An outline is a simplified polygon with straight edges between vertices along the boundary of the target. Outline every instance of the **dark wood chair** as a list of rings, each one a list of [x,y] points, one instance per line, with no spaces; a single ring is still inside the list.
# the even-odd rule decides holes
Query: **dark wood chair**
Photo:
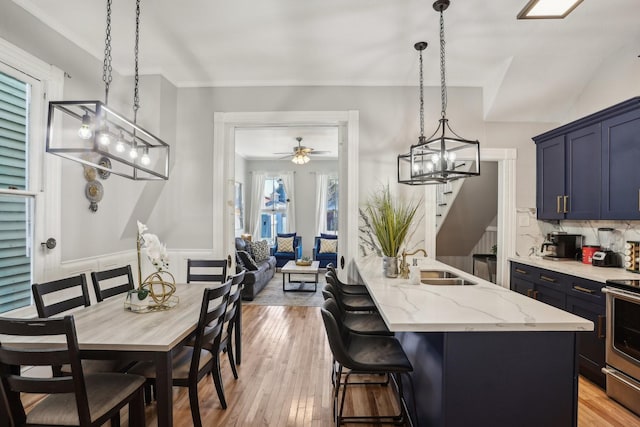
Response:
[[[101,302],[105,299],[117,295],[126,293],[130,290],[134,289],[134,284],[131,266],[128,265],[123,267],[91,273],[91,277],[97,301],[97,302]]]
[[[75,308],[83,306],[86,307],[90,305],[90,299],[86,279],[84,273],[80,275],[43,283],[37,283],[32,285],[32,291],[39,318],[47,318]]]
[[[224,319],[225,325],[221,338],[217,353],[224,351],[227,353],[234,378],[238,379],[236,364],[238,357],[237,353],[235,358],[232,342],[235,341],[235,348],[239,354],[241,346],[241,306],[242,300],[241,298],[242,284],[245,272],[243,271],[231,277],[232,285],[232,289],[230,295],[226,314]],[[220,389],[219,394],[223,395],[222,384],[220,384]],[[216,369],[220,369],[218,356],[218,360]],[[225,401],[222,408],[226,408],[226,403]]]
[[[187,283],[196,282],[213,282],[224,283],[227,278],[227,268],[228,260],[201,260],[187,259]]]
[[[0,424],[5,425],[5,420],[12,420],[15,426],[101,426],[111,419],[112,425],[119,425],[120,410],[129,405],[129,425],[133,427],[145,427],[145,414],[142,388],[145,383],[144,377],[119,373],[84,373],[80,358],[75,326],[72,315],[63,318],[47,319],[20,319],[0,318],[0,334],[4,335],[29,337],[42,336],[64,336],[65,340],[63,344],[56,344],[48,347],[28,348],[0,343],[0,377],[6,400],[0,401]],[[72,371],[68,375],[56,377],[34,377],[32,369],[27,377],[21,373],[21,366],[51,367],[64,364],[70,366]],[[27,414],[20,398],[20,393],[46,394]]]
[[[88,288],[84,273],[80,275],[54,281],[35,284],[32,285],[32,290],[39,318],[48,318],[78,307],[88,307],[90,303]],[[124,372],[131,366],[131,362],[115,360],[100,360],[88,359],[82,361],[84,371],[89,373],[100,372]],[[53,371],[55,376],[68,375],[71,371],[70,365],[63,365],[61,366],[54,366]]]
[[[221,286],[211,289],[205,289],[200,310],[200,315],[195,335],[193,346],[184,346],[173,356],[173,386],[188,387],[193,424],[196,427],[201,427],[202,425],[199,409],[198,382],[210,373],[214,373],[214,381],[222,382],[219,377],[216,381],[214,366],[216,355],[210,352],[207,348],[217,348],[220,343],[231,285],[231,278]],[[155,375],[156,369],[153,362],[140,362],[130,369],[129,373],[145,376],[151,383],[155,383]]]

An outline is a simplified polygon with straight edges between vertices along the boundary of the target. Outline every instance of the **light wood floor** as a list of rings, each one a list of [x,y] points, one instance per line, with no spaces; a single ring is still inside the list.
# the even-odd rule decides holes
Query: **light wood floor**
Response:
[[[200,399],[200,409],[204,426],[333,426],[330,372],[331,358],[319,309],[314,307],[277,307],[244,305],[243,310],[243,360],[239,370],[239,380],[233,380],[225,355],[223,362],[223,378],[228,406],[227,410],[221,410],[210,376],[201,381],[199,389]],[[608,398],[603,390],[580,377],[578,420],[578,427],[640,426],[640,418]],[[373,408],[381,413],[386,413],[393,400],[385,388],[378,386],[369,386],[353,394],[348,401],[348,410],[369,411]],[[187,427],[192,425],[187,389],[174,388],[174,426]],[[147,407],[147,425],[156,426],[155,403]],[[126,418],[123,413],[122,426],[127,426]]]

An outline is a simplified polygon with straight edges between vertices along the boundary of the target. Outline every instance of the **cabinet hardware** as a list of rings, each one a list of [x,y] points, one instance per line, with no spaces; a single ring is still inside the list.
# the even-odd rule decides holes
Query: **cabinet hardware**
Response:
[[[532,297],[532,295],[533,289],[527,289],[527,295],[528,297]]]
[[[560,208],[561,198],[563,196],[558,195],[560,196],[557,196],[557,213],[561,213],[561,206]],[[640,191],[639,192],[640,194]],[[639,203],[640,205],[640,202]]]
[[[589,289],[576,285],[572,287],[574,288],[573,289],[584,293],[593,294],[597,291]]]
[[[541,274],[540,279],[547,282],[556,283],[556,279],[551,278],[543,275],[542,276]]]
[[[609,375],[615,379],[625,384],[630,387],[633,391],[638,392],[640,392],[640,388],[636,385],[630,382],[623,377],[619,375],[617,370],[605,367],[601,369],[601,372],[605,374],[605,375]]]
[[[535,290],[534,292],[533,290],[532,297],[533,299],[538,300],[538,297],[539,291]]]
[[[514,270],[518,273],[523,274],[530,274],[527,271],[517,268]]]
[[[603,339],[605,338],[605,332],[604,334],[605,328],[606,316],[604,315],[600,315],[598,316],[597,329],[597,337]]]
[[[568,199],[569,196],[564,195],[566,196],[562,197],[564,198],[564,209],[563,213],[568,213],[567,203]]]

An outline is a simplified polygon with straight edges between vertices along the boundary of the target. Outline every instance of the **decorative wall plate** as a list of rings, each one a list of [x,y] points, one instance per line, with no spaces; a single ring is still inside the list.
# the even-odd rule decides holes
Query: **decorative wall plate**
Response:
[[[98,181],[91,181],[86,184],[85,189],[85,195],[90,202],[91,202],[89,208],[92,212],[96,212],[98,208],[98,202],[102,200],[103,194],[103,188],[102,184]]]
[[[97,176],[97,172],[95,167],[85,165],[83,166],[84,170],[84,176],[85,178],[88,182],[95,181]]]
[[[101,166],[111,169],[111,163],[109,158],[104,156],[102,157],[101,157],[98,163]],[[106,170],[98,169],[97,173],[98,173],[99,177],[104,180],[110,177],[111,172]]]

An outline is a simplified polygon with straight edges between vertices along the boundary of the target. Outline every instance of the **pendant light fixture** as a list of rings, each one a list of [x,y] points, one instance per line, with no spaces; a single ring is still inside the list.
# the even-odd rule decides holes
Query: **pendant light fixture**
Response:
[[[422,52],[427,46],[426,42],[417,43],[414,47],[420,52],[420,120],[421,132],[417,144],[411,146],[409,153],[398,156],[398,182],[410,185],[421,185],[442,183],[480,174],[479,142],[465,139],[456,134],[451,128],[446,117],[447,98],[445,56],[444,24],[443,11],[447,9],[450,4],[450,0],[437,0],[432,6],[440,15],[440,62],[441,84],[441,116],[438,127],[428,139],[424,137],[423,79],[422,70]]]
[[[106,31],[102,80],[105,85],[105,101],[53,101],[49,103],[49,109],[46,144],[46,151],[100,170],[107,176],[111,173],[135,180],[167,180],[169,165],[169,145],[140,126],[136,123],[139,106],[139,74],[138,67],[140,23],[140,0],[136,0],[135,44],[134,48],[135,60],[134,92],[133,109],[134,118],[132,122],[108,106],[109,89],[112,80],[111,51],[111,10],[112,0],[107,0]]]

